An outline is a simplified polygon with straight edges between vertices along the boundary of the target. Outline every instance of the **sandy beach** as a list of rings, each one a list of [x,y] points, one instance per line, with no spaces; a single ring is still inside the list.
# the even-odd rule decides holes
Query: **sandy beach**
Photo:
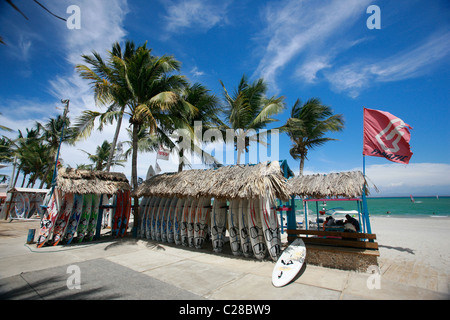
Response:
[[[157,244],[143,240],[130,239],[125,242],[121,241],[103,242],[68,248],[62,246],[37,249],[32,244],[28,249],[25,244],[28,228],[38,228],[39,221],[28,222],[22,221],[0,221],[0,281],[5,281],[12,287],[11,281],[32,276],[37,272],[59,268],[64,265],[76,263],[82,266],[89,264],[114,263],[139,273],[136,277],[144,275],[154,277],[168,285],[178,287],[207,299],[297,299],[301,297],[308,299],[444,299],[450,298],[450,218],[400,218],[390,217],[371,217],[372,230],[377,236],[380,250],[379,265],[381,277],[381,290],[368,290],[366,284],[368,274],[361,272],[336,270],[308,264],[303,274],[294,282],[281,289],[274,288],[270,283],[270,279],[273,262],[269,260],[261,262],[250,259],[237,258],[228,253],[220,254],[165,244]],[[215,282],[206,282],[202,285],[193,285],[192,279],[204,279],[206,271],[220,284],[217,288]],[[249,290],[254,286],[262,286],[259,291]],[[58,251],[51,254],[46,252]],[[46,258],[47,253],[51,259]]]

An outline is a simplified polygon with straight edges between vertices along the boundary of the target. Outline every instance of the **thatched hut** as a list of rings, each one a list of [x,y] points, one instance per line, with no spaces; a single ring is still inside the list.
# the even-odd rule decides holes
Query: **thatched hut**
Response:
[[[289,184],[293,195],[304,197],[319,198],[334,198],[338,197],[351,198],[361,197],[365,186],[366,194],[368,196],[368,185],[366,179],[361,171],[354,171],[350,172],[345,172],[325,174],[320,174],[297,176],[289,180]]]
[[[119,190],[126,191],[130,191],[131,187],[126,176],[122,173],[98,171],[80,170],[68,168],[61,168],[58,170],[57,181],[57,188],[64,192],[68,192],[78,194],[106,194],[111,195],[116,194]]]
[[[255,199],[263,196],[269,197],[273,200],[277,198],[285,201],[289,200],[291,193],[287,180],[284,176],[278,161],[265,162],[254,165],[240,165],[226,166],[215,169],[199,170],[189,170],[176,173],[167,173],[154,176],[143,183],[133,192],[132,196],[143,197],[157,196],[162,197],[206,197],[228,199]]]

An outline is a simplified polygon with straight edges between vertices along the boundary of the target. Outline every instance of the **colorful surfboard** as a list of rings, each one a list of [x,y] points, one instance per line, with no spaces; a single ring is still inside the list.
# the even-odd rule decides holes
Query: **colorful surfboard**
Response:
[[[241,244],[241,248],[244,256],[247,257],[253,257],[253,252],[249,234],[248,221],[249,213],[248,208],[249,210],[248,200],[241,199],[239,202],[239,232]]]
[[[222,252],[226,234],[227,212],[228,208],[227,201],[222,199],[214,199],[213,207],[211,214],[211,236],[213,248],[214,252],[218,253]]]
[[[119,234],[120,227],[122,221],[121,221],[123,209],[123,191],[118,191],[116,195],[115,196],[114,205],[115,207],[113,213],[111,231],[113,237],[117,237]]]
[[[253,199],[249,201],[249,217],[248,221],[249,227],[250,239],[252,246],[253,252],[256,258],[262,260],[266,255],[267,248],[266,246],[262,227],[260,209],[260,203],[259,199]]]
[[[184,205],[186,201],[186,199],[182,198],[183,199],[178,199],[175,209],[174,216],[173,228],[174,234],[174,241],[176,245],[180,245],[182,244],[181,235],[181,221]]]
[[[182,244],[184,246],[189,246],[188,229],[189,214],[191,206],[194,200],[190,198],[188,198],[187,200],[186,198],[184,205],[181,220],[181,225],[180,232]]]
[[[94,194],[92,197],[92,201],[91,214],[90,216],[88,225],[85,236],[84,241],[92,241],[95,235],[96,231],[96,227],[98,220],[99,208],[100,196],[102,196],[98,194]]]
[[[231,248],[233,255],[241,255],[242,251],[240,242],[239,227],[239,199],[235,199],[230,201],[228,216],[228,228],[230,243]]]
[[[281,253],[281,236],[279,223],[275,205],[270,202],[269,198],[261,198],[260,201],[262,227],[264,236],[268,250],[269,254],[273,261],[277,261]]]
[[[60,211],[60,207],[61,197],[60,192],[55,188],[50,200],[48,206],[42,219],[40,223],[40,230],[39,235],[37,241],[37,247],[39,248],[43,246],[48,240],[58,216]]]
[[[25,193],[17,192],[15,196],[15,213],[17,218],[22,219],[27,218],[30,208],[30,201],[27,194]]]
[[[74,202],[72,210],[72,214],[69,220],[67,228],[65,234],[63,238],[64,243],[68,245],[69,244],[71,243],[77,230],[78,224],[79,223],[82,212],[83,206],[83,195],[78,194],[74,194]]]
[[[129,222],[131,211],[131,195],[130,191],[124,191],[124,196],[123,211],[121,221],[122,219],[122,221],[119,234],[120,237],[124,237],[127,235]]]
[[[82,212],[79,223],[77,229],[77,237],[76,242],[79,243],[83,241],[85,236],[86,236],[87,230],[88,224],[89,226],[89,221],[92,210],[92,202],[93,194],[87,194],[83,196],[83,207]]]
[[[71,215],[73,211],[72,209],[74,204],[74,193],[64,193],[63,199],[60,211],[61,211],[55,223],[55,226],[53,232],[53,245],[56,246],[62,240],[68,224]]]
[[[210,222],[211,204],[211,198],[200,198],[194,222],[194,244],[195,248],[200,249],[202,248],[207,236]]]

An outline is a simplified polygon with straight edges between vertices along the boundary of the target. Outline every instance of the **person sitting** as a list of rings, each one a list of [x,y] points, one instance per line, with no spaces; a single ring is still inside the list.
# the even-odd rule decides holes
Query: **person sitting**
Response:
[[[348,223],[352,225],[354,227],[355,231],[352,232],[358,232],[360,231],[360,226],[358,220],[357,220],[349,215],[348,213],[345,217],[346,217],[346,223]],[[352,228],[350,228],[350,230],[354,229]],[[353,231],[349,231],[351,232]]]

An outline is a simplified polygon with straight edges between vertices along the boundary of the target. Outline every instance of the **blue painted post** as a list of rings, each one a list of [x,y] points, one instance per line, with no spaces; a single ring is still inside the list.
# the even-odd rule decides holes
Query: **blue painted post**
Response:
[[[372,233],[370,224],[369,213],[367,204],[366,193],[366,187],[364,183],[362,197],[363,203],[363,207],[364,215],[366,222],[367,227],[367,231],[370,235]],[[365,179],[365,155],[363,155],[363,175]]]

